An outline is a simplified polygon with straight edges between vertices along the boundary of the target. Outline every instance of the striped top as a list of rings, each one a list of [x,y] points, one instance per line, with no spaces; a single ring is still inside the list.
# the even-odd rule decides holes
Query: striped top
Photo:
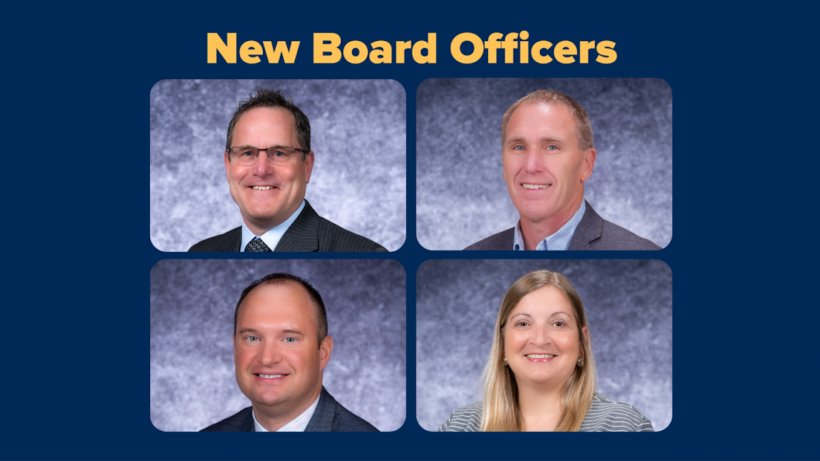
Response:
[[[654,432],[651,423],[639,412],[630,405],[609,400],[596,393],[590,407],[579,430],[581,432]],[[475,432],[479,431],[482,415],[482,404],[478,402],[455,410],[444,424],[439,428],[439,432]]]

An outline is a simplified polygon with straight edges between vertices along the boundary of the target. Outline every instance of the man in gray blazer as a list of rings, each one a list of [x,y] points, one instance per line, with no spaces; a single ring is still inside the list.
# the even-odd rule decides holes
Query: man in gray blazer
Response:
[[[372,425],[339,404],[323,386],[323,372],[330,359],[334,342],[328,331],[326,310],[320,294],[306,281],[291,274],[274,273],[254,282],[243,291],[236,306],[234,321],[234,358],[237,384],[253,405],[204,429],[208,431],[300,432],[305,431],[378,431]]]
[[[224,234],[203,240],[190,248],[190,252],[211,252],[330,251],[334,252],[387,251],[382,246],[366,238],[344,229],[319,216],[305,200],[306,189],[312,173],[314,157],[310,144],[310,123],[307,117],[299,108],[276,91],[260,89],[248,100],[241,103],[235,112],[228,126],[224,163],[231,196],[239,207],[243,220],[243,225]]]
[[[519,221],[516,226],[482,240],[466,248],[468,250],[656,250],[660,248],[654,243],[601,218],[584,198],[584,184],[591,176],[596,158],[590,121],[586,110],[576,101],[567,95],[554,90],[537,90],[521,98],[508,108],[502,119],[502,154],[503,174],[511,200],[519,213]]]

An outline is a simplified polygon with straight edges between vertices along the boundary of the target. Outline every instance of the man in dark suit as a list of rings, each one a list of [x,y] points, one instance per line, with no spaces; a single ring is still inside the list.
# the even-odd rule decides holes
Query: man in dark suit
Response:
[[[251,406],[202,430],[219,432],[234,431],[332,431],[336,432],[377,431],[375,427],[339,404],[323,386],[323,371],[329,362],[333,346],[333,337],[328,335],[327,315],[321,296],[308,282],[291,274],[275,273],[254,282],[243,291],[236,307],[234,321],[234,358],[237,383],[240,389],[251,401]]]
[[[253,252],[286,251],[298,252],[317,251],[339,252],[386,251],[382,246],[366,238],[344,229],[319,216],[305,199],[306,188],[310,179],[315,157],[310,146],[310,124],[306,114],[276,91],[258,90],[250,99],[240,104],[229,123],[224,162],[230,193],[240,210],[244,224],[224,234],[209,238],[191,246],[190,252],[225,252],[242,251]]]
[[[584,184],[591,176],[596,157],[590,121],[586,110],[575,100],[563,93],[550,90],[537,90],[520,99],[508,108],[502,119],[502,154],[503,174],[511,200],[519,212],[519,221],[516,226],[482,240],[466,248],[472,250],[654,250],[660,249],[654,243],[601,218],[584,198]]]

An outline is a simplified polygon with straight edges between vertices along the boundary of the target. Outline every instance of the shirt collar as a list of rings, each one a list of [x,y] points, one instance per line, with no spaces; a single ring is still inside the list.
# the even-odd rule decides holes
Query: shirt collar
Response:
[[[570,219],[556,232],[548,236],[537,244],[535,251],[558,250],[567,250],[578,225],[583,217],[586,209],[585,201],[582,201],[580,207]],[[523,237],[520,227],[520,220],[514,228],[514,234],[513,251],[521,251],[525,249]]]
[[[304,199],[298,209],[293,213],[282,223],[266,232],[258,237],[273,251],[276,247],[283,236],[296,219],[301,213],[305,206],[305,202]],[[240,249],[242,253],[247,245],[256,235],[243,223],[242,226],[242,239]]]
[[[311,405],[302,413],[295,418],[279,428],[276,432],[304,432],[318,405],[319,397],[317,397]],[[254,422],[255,432],[270,432],[263,426],[259,422],[256,418],[255,414],[252,409],[252,414]]]

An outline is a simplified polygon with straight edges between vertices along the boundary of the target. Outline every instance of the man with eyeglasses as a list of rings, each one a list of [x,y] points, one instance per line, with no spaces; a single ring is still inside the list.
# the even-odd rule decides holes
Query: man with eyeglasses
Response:
[[[385,252],[385,248],[370,240],[347,230],[319,216],[305,199],[306,188],[310,178],[315,158],[310,146],[310,123],[305,114],[277,91],[260,89],[248,100],[240,104],[229,123],[224,161],[231,196],[239,207],[243,220],[243,225],[226,233],[203,240],[190,248],[190,252],[271,252],[310,252],[314,251],[337,252]]]

